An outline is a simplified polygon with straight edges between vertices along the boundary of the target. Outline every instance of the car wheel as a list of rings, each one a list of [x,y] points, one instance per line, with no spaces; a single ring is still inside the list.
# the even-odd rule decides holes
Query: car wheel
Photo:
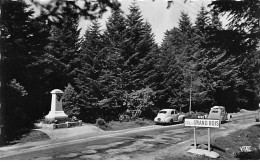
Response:
[[[183,124],[185,122],[185,118],[183,118],[182,121]]]
[[[170,121],[170,125],[173,125],[174,123],[172,118]]]

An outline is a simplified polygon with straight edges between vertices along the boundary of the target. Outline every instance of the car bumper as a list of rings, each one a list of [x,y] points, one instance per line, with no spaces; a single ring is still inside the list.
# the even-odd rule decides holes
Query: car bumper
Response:
[[[161,124],[170,123],[165,121],[159,120],[154,120],[154,122],[158,124]]]

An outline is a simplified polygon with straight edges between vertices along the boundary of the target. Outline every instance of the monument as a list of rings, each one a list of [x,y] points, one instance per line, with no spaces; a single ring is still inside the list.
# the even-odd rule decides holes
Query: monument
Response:
[[[48,115],[45,116],[45,119],[52,120],[59,119],[63,119],[68,118],[68,115],[65,114],[62,108],[62,100],[61,98],[63,93],[62,91],[58,89],[55,89],[51,91],[52,97],[51,105],[51,109]]]

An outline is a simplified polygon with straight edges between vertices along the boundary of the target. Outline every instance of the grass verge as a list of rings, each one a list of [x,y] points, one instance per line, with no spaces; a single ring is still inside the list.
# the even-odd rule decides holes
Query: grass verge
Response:
[[[246,129],[240,130],[233,132],[228,135],[223,137],[219,137],[212,140],[211,144],[212,150],[216,152],[221,156],[216,160],[259,160],[260,158],[260,124],[258,124],[250,127]],[[165,159],[184,160],[215,160],[215,159],[200,155],[198,155],[184,154],[173,158],[171,157]],[[249,151],[245,151],[243,147],[245,147],[245,146],[249,147]],[[204,144],[208,144],[206,143],[204,142]]]
[[[259,160],[260,158],[260,124],[258,124],[250,127],[246,129],[236,131],[225,137],[220,137],[213,140],[213,145],[217,146],[216,152],[217,152],[221,155],[220,159],[230,159],[251,160]],[[246,151],[242,148],[246,146],[249,147],[249,151]]]
[[[142,118],[131,121],[125,122],[116,121],[112,121],[103,125],[100,125],[96,124],[97,126],[103,130],[107,131],[110,130],[121,130],[125,129],[134,128],[145,126],[153,125],[155,124],[154,121],[145,119],[140,119]]]
[[[46,140],[50,139],[50,137],[46,134],[40,131],[36,130],[31,130],[30,132],[23,134],[20,138],[9,143],[9,145],[20,143],[34,142]]]

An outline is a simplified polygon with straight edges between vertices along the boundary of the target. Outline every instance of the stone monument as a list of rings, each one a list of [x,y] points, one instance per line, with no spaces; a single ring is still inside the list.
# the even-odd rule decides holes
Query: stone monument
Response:
[[[45,119],[53,120],[56,119],[61,119],[68,118],[68,115],[65,114],[62,108],[62,100],[61,98],[63,93],[62,91],[58,89],[55,89],[51,91],[52,97],[51,105],[51,109],[48,115],[45,116]]]

